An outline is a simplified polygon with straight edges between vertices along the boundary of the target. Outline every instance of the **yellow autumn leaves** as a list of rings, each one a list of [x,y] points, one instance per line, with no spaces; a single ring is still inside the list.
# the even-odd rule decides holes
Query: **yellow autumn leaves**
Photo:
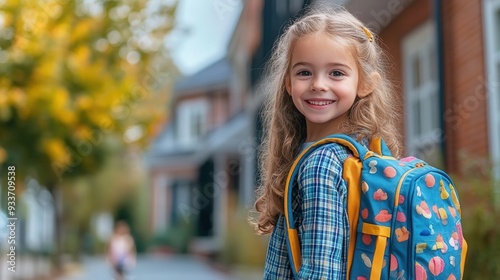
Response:
[[[50,157],[52,162],[56,162],[61,164],[66,165],[68,164],[70,159],[68,155],[68,152],[66,146],[63,141],[59,140],[61,139],[51,138],[53,139],[44,139],[42,142],[42,146],[43,148],[47,153]]]
[[[0,54],[5,59],[0,61],[0,163],[8,159],[10,150],[23,150],[27,156],[31,154],[44,154],[52,164],[67,165],[72,153],[78,147],[97,143],[94,138],[110,133],[121,135],[130,127],[144,127],[146,132],[154,121],[161,119],[165,112],[168,93],[164,89],[161,95],[153,94],[169,86],[164,84],[152,89],[142,85],[152,58],[154,54],[145,52],[130,42],[137,42],[133,28],[139,28],[143,36],[146,31],[134,17],[134,25],[130,24],[130,15],[143,15],[146,1],[132,1],[104,5],[100,2],[92,3],[84,1],[52,0],[4,0],[0,14]],[[144,98],[135,98],[134,91],[138,88],[145,92]],[[110,18],[113,9],[121,9],[120,17]],[[96,7],[91,5],[99,5],[100,12],[93,11]],[[27,163],[38,158],[26,158]],[[133,61],[129,57],[131,53],[136,57]],[[160,35],[157,40],[164,42]],[[164,64],[168,64],[170,60],[164,60]],[[129,5],[127,9],[119,7]]]

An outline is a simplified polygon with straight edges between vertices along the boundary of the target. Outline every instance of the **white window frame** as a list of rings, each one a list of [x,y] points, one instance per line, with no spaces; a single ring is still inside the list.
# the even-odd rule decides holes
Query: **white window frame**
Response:
[[[406,148],[408,154],[414,155],[425,159],[427,157],[418,153],[418,150],[429,145],[432,147],[439,147],[441,154],[437,155],[441,161],[443,154],[440,146],[442,141],[441,136],[443,131],[440,117],[441,111],[439,104],[440,100],[438,63],[435,59],[435,77],[430,77],[431,61],[430,57],[433,51],[436,59],[438,56],[437,50],[436,31],[435,22],[430,20],[420,26],[404,38],[402,46],[404,79],[405,107]],[[420,74],[421,84],[418,89],[413,89],[414,77],[413,60],[416,56],[420,62]],[[420,100],[420,118],[417,123],[413,117],[415,113],[415,103]],[[431,99],[438,103],[434,104],[435,112],[431,106],[425,106]],[[421,126],[423,130],[419,135],[415,134],[417,124]],[[426,156],[437,156],[430,154]]]
[[[483,20],[485,53],[486,75],[486,86],[485,90],[487,95],[488,111],[489,148],[494,168],[493,173],[497,180],[500,180],[500,98],[500,81],[499,77],[500,73],[500,25],[495,24],[500,22],[500,18],[495,18],[500,15],[500,1],[483,0]]]
[[[207,122],[209,105],[208,100],[204,99],[193,100],[185,101],[179,104],[177,110],[177,136],[178,144],[182,146],[192,146],[196,144],[200,141],[202,136],[206,133],[207,129],[208,121]],[[199,121],[200,129],[199,133],[195,130],[196,122]]]

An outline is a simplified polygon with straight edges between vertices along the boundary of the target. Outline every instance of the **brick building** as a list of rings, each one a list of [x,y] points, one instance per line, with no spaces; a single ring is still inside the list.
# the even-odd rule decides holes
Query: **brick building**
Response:
[[[378,33],[394,64],[392,76],[401,93],[404,116],[403,128],[406,154],[415,154],[443,167],[450,172],[458,173],[465,172],[470,166],[491,168],[490,162],[500,162],[500,102],[498,84],[498,63],[500,20],[499,11],[500,1],[458,0],[451,1],[429,0],[412,1],[408,0],[369,1],[353,0],[343,1],[345,6]],[[498,166],[494,174],[500,174]]]
[[[196,237],[207,245],[208,252],[220,250],[227,232],[227,221],[233,213],[251,205],[257,175],[255,149],[259,143],[261,128],[258,112],[263,100],[258,85],[262,78],[261,74],[276,39],[288,22],[312,1],[295,0],[244,1],[239,22],[236,26],[225,58],[178,82],[175,91],[171,121],[151,147],[149,159],[152,180],[151,205],[151,230],[159,233],[172,228],[187,217],[196,225]],[[453,173],[490,170],[492,161],[498,164],[493,174],[500,175],[500,68],[500,0],[415,0],[331,0],[343,5],[378,34],[392,62],[391,75],[399,93],[402,107],[401,130],[404,135],[405,153],[418,156]]]

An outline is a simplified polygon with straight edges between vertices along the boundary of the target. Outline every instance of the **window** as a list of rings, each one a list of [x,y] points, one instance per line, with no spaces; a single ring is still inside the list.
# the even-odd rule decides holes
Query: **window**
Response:
[[[289,5],[289,10],[290,14],[294,15],[298,13],[302,8],[303,4],[303,0],[291,0]]]
[[[281,17],[285,16],[287,12],[287,1],[279,0],[277,0],[276,3],[276,10],[277,14]]]
[[[494,174],[500,179],[500,95],[500,40],[500,1],[483,1],[485,43],[486,47],[486,62],[487,72],[486,85],[487,99],[489,114],[489,142],[492,159],[495,164]]]
[[[439,166],[443,166],[443,155],[441,146],[443,130],[441,126],[440,109],[439,83],[437,67],[437,63],[435,25],[430,20],[405,37],[403,42],[405,99],[406,147],[409,154],[416,156],[425,160],[431,164]]]
[[[194,144],[200,140],[206,132],[207,128],[208,108],[208,102],[205,100],[194,100],[190,101],[186,101],[180,104],[178,108],[177,115],[177,126],[178,144],[186,146],[190,146]]]
[[[173,226],[177,225],[182,222],[189,222],[192,217],[192,211],[195,206],[191,204],[190,194],[193,190],[192,188],[193,182],[183,180],[179,180],[172,185],[173,193],[173,199],[174,205],[172,205],[172,218],[171,222]]]

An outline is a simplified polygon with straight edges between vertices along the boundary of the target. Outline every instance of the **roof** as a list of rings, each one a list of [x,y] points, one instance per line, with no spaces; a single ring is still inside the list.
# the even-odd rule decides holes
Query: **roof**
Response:
[[[175,84],[174,91],[177,96],[191,93],[194,91],[204,91],[218,89],[227,87],[232,77],[233,70],[228,60],[225,57],[221,59],[195,73],[188,76],[180,80]]]
[[[166,128],[153,143],[146,156],[150,166],[162,166],[166,167],[171,166],[182,166],[199,165],[214,153],[237,152],[241,150],[242,146],[251,142],[251,137],[250,132],[253,124],[251,115],[241,113],[235,116],[222,126],[211,132],[199,143],[195,145],[187,147],[181,147],[177,142],[174,135],[174,127],[171,125]]]

